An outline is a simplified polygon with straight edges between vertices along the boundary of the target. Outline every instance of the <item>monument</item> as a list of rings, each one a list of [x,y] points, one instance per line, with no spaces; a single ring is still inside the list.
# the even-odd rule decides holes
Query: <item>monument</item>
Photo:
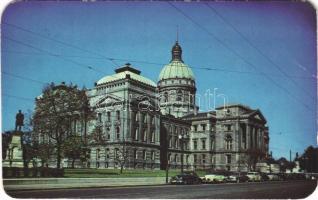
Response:
[[[19,167],[23,168],[24,167],[23,160],[22,138],[21,126],[22,127],[23,126],[24,116],[21,111],[20,109],[16,116],[15,131],[11,134],[9,143],[6,155],[6,157],[3,161],[3,167]]]

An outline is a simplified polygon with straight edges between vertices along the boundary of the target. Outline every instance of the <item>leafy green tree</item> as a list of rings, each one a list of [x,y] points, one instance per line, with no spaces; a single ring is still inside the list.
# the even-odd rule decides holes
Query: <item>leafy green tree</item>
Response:
[[[255,171],[257,162],[261,160],[263,157],[264,159],[265,154],[259,149],[255,148],[249,148],[249,150],[248,148],[246,152],[247,154],[247,160],[246,158],[247,165],[249,169]]]
[[[62,145],[62,146],[64,157],[66,157],[72,160],[72,162],[71,167],[74,168],[74,164],[76,159],[80,159],[82,162],[81,158],[86,155],[86,149],[82,147],[85,147],[83,140],[83,138],[79,136],[73,136],[67,138]]]
[[[300,163],[300,168],[306,172],[314,173],[318,173],[318,147],[314,148],[313,146],[309,146],[302,155],[298,159]]]
[[[56,157],[56,164],[57,168],[61,168],[61,162],[63,155],[63,145],[69,137],[76,135],[80,135],[78,131],[78,126],[83,127],[84,137],[84,141],[86,141],[86,130],[87,122],[95,115],[89,108],[89,102],[85,92],[85,90],[81,90],[71,84],[67,85],[63,84],[55,86],[54,84],[47,85],[43,90],[42,95],[36,99],[36,106],[33,121],[33,131],[40,144],[48,144],[54,146],[54,154]]]

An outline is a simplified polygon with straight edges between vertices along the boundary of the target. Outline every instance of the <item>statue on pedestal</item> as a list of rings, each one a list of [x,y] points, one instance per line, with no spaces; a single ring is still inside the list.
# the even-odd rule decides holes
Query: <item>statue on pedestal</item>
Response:
[[[21,128],[24,124],[24,115],[21,111],[20,109],[19,111],[16,115],[15,130],[15,131],[19,130],[17,131],[21,131]]]

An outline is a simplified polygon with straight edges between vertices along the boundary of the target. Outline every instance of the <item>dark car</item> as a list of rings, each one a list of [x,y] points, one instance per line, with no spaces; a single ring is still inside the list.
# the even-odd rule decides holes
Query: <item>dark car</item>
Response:
[[[189,172],[186,172],[175,176],[170,179],[170,183],[173,184],[199,184],[203,181],[198,176],[197,174],[192,172],[193,173]]]
[[[246,174],[242,173],[231,173],[233,174],[229,174],[226,178],[225,181],[228,182],[247,182],[248,180],[248,176],[247,178]]]
[[[269,181],[270,179],[270,178],[267,174],[263,173],[260,173],[261,177],[261,181]],[[277,175],[277,177],[278,177],[278,176]]]

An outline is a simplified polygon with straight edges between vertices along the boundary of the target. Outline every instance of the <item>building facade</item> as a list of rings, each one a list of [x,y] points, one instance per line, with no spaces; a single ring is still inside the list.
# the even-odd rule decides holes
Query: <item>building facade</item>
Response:
[[[89,161],[84,166],[78,161],[77,167],[104,168],[119,168],[124,159],[124,168],[155,169],[180,168],[192,170],[199,169],[227,170],[234,171],[240,170],[245,171],[251,169],[251,152],[258,151],[257,160],[267,156],[269,140],[267,122],[260,110],[239,104],[228,105],[209,112],[197,112],[198,108],[195,101],[196,91],[196,84],[195,77],[190,67],[183,62],[182,55],[182,49],[177,41],[171,49],[172,58],[170,62],[162,68],[157,85],[151,80],[141,75],[141,72],[133,67],[128,63],[115,70],[115,74],[106,76],[97,81],[94,88],[87,90],[90,107],[96,112],[96,119],[90,121],[88,125],[87,134],[92,135],[97,128],[103,133],[102,141],[88,141],[89,147]],[[65,166],[69,166],[67,159]]]

